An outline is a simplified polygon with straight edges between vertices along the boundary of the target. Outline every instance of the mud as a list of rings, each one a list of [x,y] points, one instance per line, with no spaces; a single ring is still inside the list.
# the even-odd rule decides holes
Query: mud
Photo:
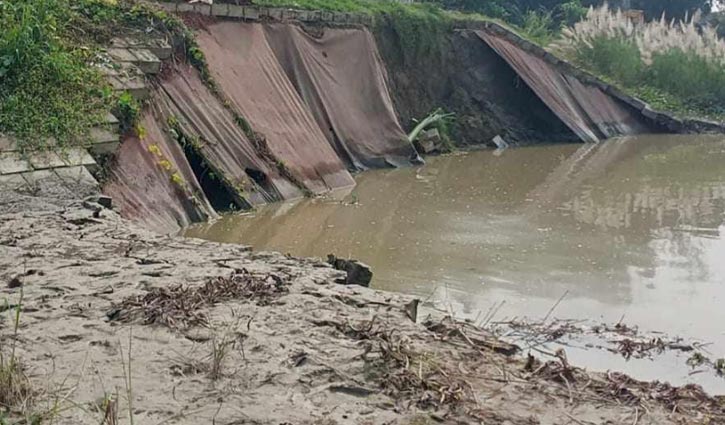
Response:
[[[260,423],[324,424],[499,423],[522,424],[605,423],[673,424],[678,423],[724,423],[723,400],[710,397],[695,385],[676,389],[666,384],[639,382],[620,374],[597,374],[578,369],[559,358],[548,362],[531,358],[476,326],[433,318],[421,318],[417,324],[408,318],[410,297],[335,283],[341,274],[325,263],[270,253],[254,253],[248,247],[157,235],[130,224],[111,211],[83,202],[48,202],[30,197],[36,208],[0,214],[0,293],[8,302],[0,320],[3,351],[14,345],[34,388],[34,402],[11,408],[14,416],[29,411],[52,418],[56,424],[98,424],[110,413],[126,424],[130,410],[137,424]],[[136,314],[163,299],[166,304],[158,311],[163,314],[189,310],[197,320],[144,320],[149,316]],[[20,327],[15,335],[10,317],[21,303]],[[173,310],[166,307],[186,302],[184,309]]]

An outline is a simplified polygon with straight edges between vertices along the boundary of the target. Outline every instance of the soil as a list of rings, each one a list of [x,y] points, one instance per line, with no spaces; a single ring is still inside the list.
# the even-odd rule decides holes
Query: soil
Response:
[[[392,24],[383,23],[376,27],[375,34],[379,50],[387,69],[391,94],[402,125],[407,131],[416,125],[414,120],[420,120],[437,108],[456,113],[455,123],[450,128],[452,141],[464,145],[491,144],[491,140],[498,134],[510,143],[529,144],[540,142],[579,142],[578,138],[558,119],[517,75],[512,68],[488,46],[470,33],[453,31],[436,38],[437,48],[423,55],[413,55],[403,48]]]
[[[695,385],[676,389],[666,384],[638,382],[618,373],[590,373],[569,365],[562,351],[554,361],[543,362],[469,324],[438,318],[410,319],[415,309],[410,297],[338,284],[346,276],[322,261],[252,251],[247,247],[156,235],[121,219],[116,213],[91,202],[69,202],[33,197],[18,197],[0,217],[0,296],[8,301],[0,320],[1,345],[5,355],[13,345],[34,390],[26,404],[10,406],[11,418],[32,412],[60,424],[127,423],[130,410],[136,424],[414,424],[437,423],[570,424],[654,424],[725,423],[724,399],[710,397]],[[17,304],[22,304],[20,327],[15,335],[12,318]]]

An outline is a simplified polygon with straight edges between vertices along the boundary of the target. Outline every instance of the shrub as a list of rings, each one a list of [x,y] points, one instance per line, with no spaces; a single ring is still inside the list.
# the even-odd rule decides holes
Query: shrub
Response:
[[[643,64],[641,60],[641,55],[638,46],[630,40],[623,37],[614,37],[598,36],[593,38],[587,43],[583,43],[577,47],[576,54],[579,61],[585,64],[591,69],[595,69],[601,73],[605,74],[626,85],[636,84],[642,76]]]
[[[88,141],[91,128],[103,122],[106,113],[113,107],[121,108],[123,112],[133,115],[135,106],[126,98],[117,99],[96,66],[105,59],[99,55],[99,47],[123,30],[130,28],[161,32],[181,31],[183,27],[179,21],[134,0],[0,0],[0,115],[0,133],[12,133],[18,140],[21,149],[26,151],[80,145]]]
[[[0,86],[0,131],[14,134],[21,140],[21,148],[37,148],[45,144],[48,138],[54,138],[60,146],[78,142],[86,136],[90,127],[102,119],[111,92],[104,91],[102,77],[86,64],[90,59],[88,50],[73,47],[64,43],[61,35],[69,21],[70,5],[64,0],[18,0],[11,2],[0,2],[0,77],[4,81]]]
[[[686,21],[666,20],[664,16],[659,20],[636,25],[619,10],[615,11],[605,5],[597,9],[591,8],[584,20],[562,31],[562,37],[553,44],[552,48],[592,71],[617,82],[637,93],[645,96],[645,100],[658,104],[664,97],[669,105],[679,105],[679,112],[719,115],[725,112],[725,42],[719,38],[715,29],[701,23],[699,13]],[[647,97],[648,92],[657,94],[651,99]]]
[[[544,45],[549,43],[554,36],[556,31],[558,31],[557,25],[554,22],[551,12],[542,12],[528,11],[524,16],[522,25],[520,30],[530,38]]]

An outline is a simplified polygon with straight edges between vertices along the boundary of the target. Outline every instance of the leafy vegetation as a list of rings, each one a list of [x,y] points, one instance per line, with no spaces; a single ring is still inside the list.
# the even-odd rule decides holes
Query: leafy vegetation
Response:
[[[563,31],[562,38],[552,45],[555,50],[588,69],[622,86],[655,106],[685,115],[704,115],[719,118],[725,115],[725,41],[719,39],[715,29],[701,25],[699,13],[686,21],[668,21],[664,19],[635,26],[621,11],[614,11],[604,6],[588,13],[586,19]]]
[[[16,0],[0,2],[0,79],[0,132],[14,135],[19,141],[20,148],[26,151],[39,149],[58,148],[84,144],[88,141],[90,128],[103,122],[106,113],[114,107],[119,107],[131,117],[134,108],[128,99],[118,97],[106,83],[97,65],[105,61],[99,47],[106,44],[123,29],[139,29],[145,31],[174,31],[181,27],[177,21],[159,12],[130,0]]]

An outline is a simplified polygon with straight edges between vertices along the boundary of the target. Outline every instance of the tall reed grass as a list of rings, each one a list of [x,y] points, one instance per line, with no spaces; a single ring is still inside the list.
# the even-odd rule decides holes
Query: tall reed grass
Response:
[[[725,115],[725,41],[718,37],[716,29],[703,22],[699,13],[681,20],[669,20],[663,15],[661,19],[645,23],[636,24],[620,10],[613,10],[606,4],[598,8],[590,8],[585,18],[571,27],[564,29],[560,38],[551,45],[552,49],[594,72],[610,79],[645,96],[654,92],[653,101],[670,98],[669,105],[676,109],[683,107],[689,111],[711,115]]]

